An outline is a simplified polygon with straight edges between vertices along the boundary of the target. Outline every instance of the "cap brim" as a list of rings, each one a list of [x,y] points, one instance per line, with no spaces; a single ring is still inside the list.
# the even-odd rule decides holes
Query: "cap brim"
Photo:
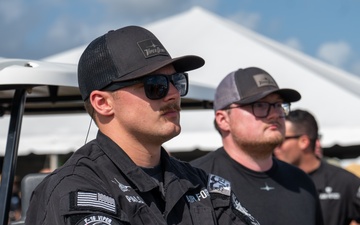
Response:
[[[166,60],[159,60],[158,62],[154,62],[128,74],[123,76],[119,79],[112,81],[116,82],[128,80],[144,76],[152,73],[159,69],[168,65],[172,64],[177,72],[184,72],[193,70],[202,67],[205,63],[204,59],[198,56],[191,55],[187,55],[187,56],[178,57],[172,59],[170,58]]]
[[[255,95],[248,98],[243,99],[236,103],[243,105],[252,103],[257,101],[269,95],[274,93],[278,94],[283,98],[285,102],[295,102],[301,99],[301,97],[300,93],[295,90],[291,89],[285,89],[270,90],[262,92],[261,94]]]

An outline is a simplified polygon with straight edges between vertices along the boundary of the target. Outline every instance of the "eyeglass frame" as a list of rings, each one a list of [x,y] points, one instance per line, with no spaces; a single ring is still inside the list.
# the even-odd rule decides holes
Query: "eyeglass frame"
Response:
[[[297,139],[304,135],[305,134],[302,134],[300,135],[286,136],[285,135],[284,140],[295,139]]]
[[[283,109],[284,113],[285,114],[281,117],[286,117],[289,113],[291,109],[290,110],[291,103],[289,102],[285,102],[279,101],[274,103],[264,102],[255,102],[247,104],[241,105],[230,106],[225,109],[241,108],[239,107],[251,106],[252,112],[253,115],[258,118],[264,118],[268,117],[270,112],[271,106],[273,106],[276,111],[278,109],[274,107],[277,105],[275,104],[281,104],[281,108]],[[265,104],[269,105],[267,107],[266,114],[263,116],[259,116],[255,114],[254,105],[257,104]],[[287,111],[284,106],[284,105],[287,105]]]
[[[117,82],[113,82],[104,88],[100,90],[105,91],[114,91],[137,84],[143,83],[144,85],[144,90],[147,97],[148,98],[152,100],[157,100],[163,98],[168,94],[170,87],[170,83],[174,85],[175,87],[179,92],[181,97],[186,96],[188,92],[189,86],[188,73],[182,72],[177,72],[169,75],[163,74],[152,74],[148,75],[138,78],[126,81]],[[164,77],[167,81],[167,88],[165,92],[161,95],[154,98],[155,97],[150,97],[149,89],[146,88],[146,83],[144,82],[154,77]],[[174,81],[174,76],[179,75],[179,74],[184,75],[184,76],[186,83],[184,93],[181,93],[181,89],[180,91]]]

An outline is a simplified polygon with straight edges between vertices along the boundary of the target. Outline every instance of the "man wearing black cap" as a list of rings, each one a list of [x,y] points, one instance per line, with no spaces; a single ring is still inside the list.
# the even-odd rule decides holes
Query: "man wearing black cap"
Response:
[[[221,135],[223,147],[192,162],[192,164],[214,174],[218,174],[231,182],[233,191],[242,203],[262,225],[319,225],[323,224],[320,207],[314,184],[304,172],[293,166],[273,158],[273,150],[284,140],[285,126],[285,117],[290,109],[290,102],[298,101],[301,97],[297,91],[290,89],[280,89],[273,78],[264,70],[254,67],[240,69],[229,74],[221,81],[217,88],[214,101],[215,119],[215,125]]]
[[[188,76],[185,72],[203,66],[205,60],[196,56],[188,56],[172,58],[156,37],[145,28],[130,26],[115,31],[111,31],[90,43],[81,56],[78,67],[78,78],[80,90],[87,111],[95,122],[99,129],[96,139],[84,145],[60,168],[47,177],[35,190],[27,214],[26,224],[82,224],[147,224],[259,224],[242,206],[233,193],[229,182],[217,175],[208,175],[202,170],[194,168],[169,156],[161,145],[180,133],[180,97],[186,95],[188,90]]]

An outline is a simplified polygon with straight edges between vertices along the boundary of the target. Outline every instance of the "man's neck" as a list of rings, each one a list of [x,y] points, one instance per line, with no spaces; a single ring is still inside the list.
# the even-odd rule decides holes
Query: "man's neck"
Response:
[[[161,152],[160,150],[155,153],[150,153],[149,151],[145,150],[132,150],[127,152],[126,152],[136,165],[142,167],[147,168],[151,168],[159,165],[160,164],[160,160]]]
[[[315,154],[311,154],[302,159],[301,164],[300,162],[299,168],[303,170],[304,172],[309,173],[313,172],[314,171],[320,167],[321,161],[319,158],[317,158]]]
[[[102,130],[102,132],[115,142],[118,146],[122,148],[124,152],[128,155],[137,166],[148,168],[157,166],[160,162],[161,150],[161,145],[152,143],[150,141],[145,144],[138,141],[139,140],[130,135],[127,136],[125,132],[119,132],[124,135],[117,135],[117,132],[107,132],[107,130]]]
[[[234,160],[245,167],[251,170],[259,172],[263,172],[267,171],[271,168],[273,164],[272,155],[270,154],[260,154],[262,155],[251,153],[251,150],[245,150],[245,151],[236,146],[226,145],[224,142],[224,148],[228,155]]]

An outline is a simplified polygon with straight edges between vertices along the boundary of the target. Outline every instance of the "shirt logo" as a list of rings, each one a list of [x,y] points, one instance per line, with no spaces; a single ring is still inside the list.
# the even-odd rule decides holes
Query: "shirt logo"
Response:
[[[131,191],[128,189],[131,189],[131,186],[127,186],[121,183],[115,178],[113,179],[116,181],[111,181],[116,184],[117,184],[121,191],[124,192]]]
[[[168,52],[166,50],[160,42],[156,39],[149,39],[147,40],[141,41],[137,43],[145,58],[148,58],[159,55],[169,56]]]
[[[230,182],[223,178],[216,175],[210,174],[209,173],[208,185],[208,189],[210,193],[217,193],[222,194],[228,196],[230,196],[231,191],[231,187]]]
[[[273,187],[268,186],[268,185],[266,182],[264,187],[260,187],[260,190],[270,191],[276,189]]]
[[[319,196],[320,200],[339,200],[341,198],[341,194],[337,192],[333,192],[332,187],[327,186],[326,188],[325,186],[325,191],[324,193],[320,193]]]

